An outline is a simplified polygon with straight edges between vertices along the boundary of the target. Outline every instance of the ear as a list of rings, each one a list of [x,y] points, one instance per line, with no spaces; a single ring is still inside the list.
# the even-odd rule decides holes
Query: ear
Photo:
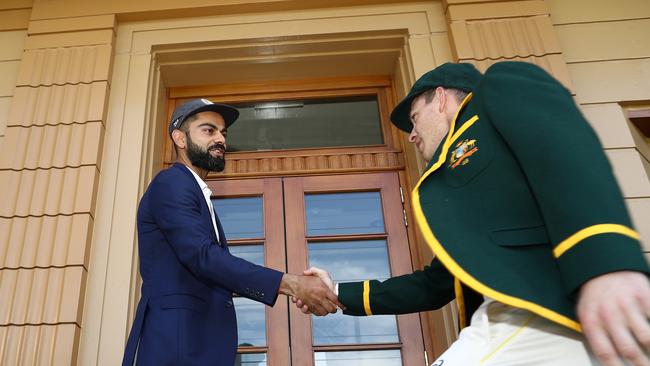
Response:
[[[180,148],[185,148],[186,146],[186,138],[185,133],[178,129],[174,129],[176,130],[173,130],[171,136],[174,143],[176,145]]]
[[[443,87],[437,87],[435,92],[437,98],[439,102],[438,107],[438,112],[440,113],[444,112],[446,106],[447,100],[447,96]]]

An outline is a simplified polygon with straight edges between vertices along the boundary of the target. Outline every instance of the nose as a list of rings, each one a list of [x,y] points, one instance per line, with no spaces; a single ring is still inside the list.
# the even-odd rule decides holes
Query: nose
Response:
[[[220,130],[218,133],[214,134],[213,142],[216,143],[218,142],[221,143],[225,144],[226,139],[222,132]]]

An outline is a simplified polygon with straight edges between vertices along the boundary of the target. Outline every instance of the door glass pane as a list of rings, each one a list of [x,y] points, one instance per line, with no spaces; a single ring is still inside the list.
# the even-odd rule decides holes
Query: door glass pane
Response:
[[[219,218],[227,238],[230,239],[255,238],[260,238],[264,236],[263,212],[263,202],[262,197],[242,197],[240,198],[224,198],[212,199],[215,210]]]
[[[367,96],[269,102],[260,102],[236,104],[240,112],[237,123],[228,128],[228,151],[258,151],[288,149],[352,146],[381,145],[383,141],[377,96]]]
[[[267,364],[266,357],[266,353],[252,353],[248,354],[237,354],[235,361],[234,366],[266,366]]]
[[[266,346],[265,321],[265,305],[250,299],[242,297],[235,297],[233,300],[235,307],[237,319],[238,341],[238,346]]]
[[[353,192],[349,193],[315,194],[305,195],[305,202],[307,229],[307,236],[384,233],[384,224],[380,194],[379,192]]]
[[[238,341],[238,346],[266,346],[265,313],[265,305],[261,303],[242,297],[233,297],[237,319]],[[238,245],[229,247],[231,253],[236,256],[259,265],[264,265],[264,249],[263,245]],[[252,353],[241,356],[253,357]],[[242,363],[242,365],[248,365],[248,363]],[[252,366],[256,363],[250,363]]]
[[[309,265],[327,269],[335,282],[348,282],[369,279],[386,280],[390,275],[387,249],[385,240],[367,240],[365,241],[346,241],[331,243],[308,243]],[[313,328],[313,345],[350,344],[375,343],[392,343],[399,342],[396,317],[392,315],[381,315],[369,317],[357,317],[343,315],[341,311],[324,317],[312,316]]]
[[[347,366],[351,365],[360,366],[402,366],[400,350],[370,350],[368,351],[351,351],[329,352],[315,352],[315,366]]]
[[[264,245],[230,245],[229,248],[230,253],[235,256],[246,260],[252,263],[259,265],[264,265]]]

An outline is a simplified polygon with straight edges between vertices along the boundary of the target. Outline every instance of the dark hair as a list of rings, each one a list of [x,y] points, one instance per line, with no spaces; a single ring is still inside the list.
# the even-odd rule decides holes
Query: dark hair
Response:
[[[178,131],[179,130],[187,135],[189,132],[189,124],[195,120],[198,119],[198,114],[193,114],[189,116],[184,120],[184,122],[178,127]],[[172,142],[174,147],[174,151],[177,157],[178,155],[178,148],[172,138]]]
[[[455,98],[458,103],[462,102],[469,93],[463,90],[452,88],[445,88],[443,89]],[[429,89],[427,90],[421,94],[424,98],[426,104],[428,104],[432,101],[435,96],[435,89]]]

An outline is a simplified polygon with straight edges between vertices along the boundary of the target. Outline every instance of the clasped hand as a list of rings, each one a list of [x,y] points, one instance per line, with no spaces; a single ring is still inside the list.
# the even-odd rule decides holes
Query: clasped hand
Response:
[[[324,284],[335,297],[334,292],[335,286],[328,272],[322,269],[315,267],[311,267],[302,273],[306,277],[316,278]],[[296,306],[299,309],[305,314],[314,314],[320,316],[328,315],[326,313],[320,313],[315,310],[309,303],[302,298],[298,296],[291,296],[291,300]],[[339,302],[337,297],[335,305],[344,310],[345,310],[345,306]],[[338,310],[334,307],[334,311],[329,311],[329,313],[334,313]]]
[[[284,275],[280,286],[280,293],[290,296],[293,301],[303,313],[307,314],[311,313],[316,315],[321,316],[336,312],[338,308],[345,309],[344,305],[340,303],[334,292],[334,286],[327,272],[314,267],[304,271],[302,276],[287,274]]]

